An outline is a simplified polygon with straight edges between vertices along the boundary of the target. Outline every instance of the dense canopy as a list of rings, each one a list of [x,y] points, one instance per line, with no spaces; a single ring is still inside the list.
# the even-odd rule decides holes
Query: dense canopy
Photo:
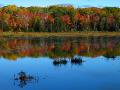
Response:
[[[74,7],[70,5],[66,6],[58,6],[40,7],[18,7],[14,5],[9,5],[0,8],[0,31],[3,32],[3,31],[6,32],[64,32],[88,31],[119,31],[120,29],[120,8],[114,7],[110,7],[98,8],[94,7],[88,8],[74,8]]]

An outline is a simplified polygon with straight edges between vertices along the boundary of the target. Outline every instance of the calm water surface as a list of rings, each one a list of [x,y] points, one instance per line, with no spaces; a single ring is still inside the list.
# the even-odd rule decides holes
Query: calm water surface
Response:
[[[0,39],[0,90],[81,90],[120,90],[120,36],[115,36],[117,37],[59,37],[37,38],[27,38],[29,37],[21,38],[11,38],[5,37]]]

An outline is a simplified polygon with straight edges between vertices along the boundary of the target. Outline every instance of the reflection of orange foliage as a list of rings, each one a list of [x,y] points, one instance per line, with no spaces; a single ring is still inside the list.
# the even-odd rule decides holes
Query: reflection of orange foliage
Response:
[[[93,54],[94,56],[93,57],[101,56],[105,54],[107,51],[106,50],[102,50],[100,51],[94,51]]]
[[[59,54],[60,56],[62,52],[65,52],[66,56],[71,55],[77,55],[75,54],[82,55],[88,55],[89,52],[89,55],[96,57],[97,56],[105,55],[109,50],[115,52],[114,50],[118,50],[116,49],[120,47],[114,47],[117,45],[116,40],[109,39],[109,43],[108,41],[107,44],[102,42],[98,42],[99,41],[95,40],[96,42],[86,42],[84,39],[79,42],[74,43],[67,39],[63,40],[63,41],[56,44],[57,43],[53,40],[54,41],[45,41],[45,40],[38,42],[38,39],[37,41],[24,39],[9,39],[2,42],[1,43],[0,41],[1,45],[0,50],[1,48],[0,52],[0,56],[3,56],[8,58],[8,55],[10,59],[11,58],[16,59],[17,57],[26,56],[32,56],[47,55],[51,55],[53,57],[59,57]],[[60,52],[60,54],[54,53],[55,51]],[[0,40],[2,41],[2,39]],[[117,53],[119,53],[118,51]]]
[[[25,44],[25,46],[29,45],[29,42],[25,40],[26,41],[20,40],[9,40],[7,43],[10,48],[13,49],[11,48],[16,48],[18,46],[24,46]]]
[[[0,51],[0,56],[4,55],[6,52],[4,51]]]
[[[7,58],[14,60],[16,60],[18,58],[17,55],[11,54],[13,55],[11,55]]]
[[[107,46],[107,48],[112,49],[113,49],[114,45],[112,44],[115,42],[109,42]]]
[[[84,52],[82,51],[87,51],[87,46],[84,44],[80,44],[80,46],[78,48],[77,53]]]
[[[44,47],[41,47],[39,50],[39,51],[41,54],[45,54],[46,50]]]
[[[71,49],[71,44],[70,43],[66,43],[66,42],[61,45],[61,50],[66,51],[70,51]]]
[[[25,56],[29,55],[30,52],[27,50],[23,50],[22,52],[21,50],[21,55]]]
[[[27,56],[31,55],[35,53],[35,50],[31,48],[32,49],[23,50],[21,51],[21,55],[26,56]]]
[[[53,43],[48,47],[48,51],[51,51],[55,48],[55,44]]]
[[[8,43],[8,45],[11,49],[16,47],[17,43],[17,41],[15,40],[10,40]]]

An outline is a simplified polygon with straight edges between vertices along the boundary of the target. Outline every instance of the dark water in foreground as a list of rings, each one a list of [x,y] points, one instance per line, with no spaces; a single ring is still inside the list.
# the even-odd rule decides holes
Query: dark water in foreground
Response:
[[[64,37],[60,37],[38,38],[1,38],[0,41],[0,90],[120,90],[120,37],[116,36],[117,37]]]

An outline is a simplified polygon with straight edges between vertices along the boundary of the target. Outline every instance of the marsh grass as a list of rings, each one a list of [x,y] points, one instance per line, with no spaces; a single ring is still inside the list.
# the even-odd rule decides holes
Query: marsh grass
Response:
[[[0,33],[0,36],[4,36],[17,37],[43,37],[58,36],[67,36],[65,37],[70,36],[75,36],[75,37],[79,36],[83,37],[90,36],[120,36],[120,32],[54,32],[50,33],[46,32],[16,32],[18,33],[10,32],[2,32],[4,33]]]

